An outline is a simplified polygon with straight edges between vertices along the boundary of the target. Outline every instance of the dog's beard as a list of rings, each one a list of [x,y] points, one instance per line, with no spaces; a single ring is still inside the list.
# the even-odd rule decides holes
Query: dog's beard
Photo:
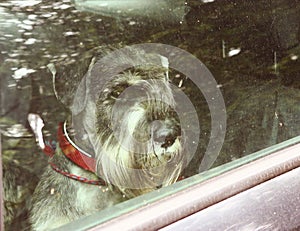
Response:
[[[176,181],[181,171],[181,142],[174,128],[165,128],[174,133],[171,141],[156,141],[154,135],[153,128],[156,123],[160,123],[161,126],[173,123],[172,119],[165,118],[165,120],[156,120],[149,122],[148,112],[142,107],[134,107],[126,112],[122,121],[112,133],[104,138],[98,134],[94,147],[97,154],[97,171],[99,175],[112,184],[116,186],[128,197],[136,196],[173,183]]]

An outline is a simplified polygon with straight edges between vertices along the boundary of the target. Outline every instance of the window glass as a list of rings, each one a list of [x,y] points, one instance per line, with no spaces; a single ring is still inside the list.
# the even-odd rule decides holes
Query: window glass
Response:
[[[103,79],[95,80],[89,77],[115,66],[110,61],[95,69],[95,62],[111,51],[111,47],[117,49],[138,44],[155,44],[155,54],[162,52],[153,59],[154,64],[145,71],[145,65],[128,66],[119,73],[132,73],[132,80],[137,72],[143,78],[143,72],[156,76],[167,76],[175,91],[176,111],[168,111],[168,121],[164,123],[153,123],[148,130],[165,151],[170,147],[176,148],[177,136],[174,120],[180,120],[188,135],[179,142],[184,140],[186,149],[183,167],[176,170],[176,177],[168,183],[161,174],[158,178],[167,184],[173,183],[175,178],[180,180],[240,158],[294,137],[300,134],[299,80],[300,40],[300,5],[298,0],[251,1],[241,0],[211,1],[205,0],[120,1],[48,0],[43,1],[35,0],[28,1],[2,0],[0,5],[0,128],[2,139],[3,182],[5,201],[5,225],[8,230],[27,230],[30,225],[28,221],[31,197],[48,164],[48,159],[58,140],[57,131],[60,123],[69,120],[72,113],[78,115],[75,122],[80,125],[76,131],[80,133],[90,113],[85,102],[94,102],[98,109],[96,119],[106,129],[115,129],[124,138],[123,109],[127,104],[121,102],[115,114],[116,127],[110,127],[102,114],[109,106],[99,108],[108,103],[103,97],[109,97],[104,88],[95,99],[85,94],[98,89]],[[133,83],[122,80],[109,84],[110,99],[117,98]],[[77,146],[89,153],[94,144],[75,137]],[[169,88],[153,83],[153,97],[158,93],[165,96]],[[125,191],[118,202],[139,195],[139,191]],[[136,99],[147,91],[135,90],[124,96]],[[172,104],[169,95],[155,110],[165,103]],[[43,145],[51,149],[45,154],[40,150]],[[134,136],[140,140],[144,133],[139,131]],[[153,56],[139,55],[148,62]],[[49,187],[47,193],[57,194]],[[94,86],[90,92],[87,86]],[[172,136],[164,134],[171,131]],[[123,59],[115,53],[117,59]],[[125,121],[132,122],[132,117]],[[158,126],[160,133],[155,133]]]

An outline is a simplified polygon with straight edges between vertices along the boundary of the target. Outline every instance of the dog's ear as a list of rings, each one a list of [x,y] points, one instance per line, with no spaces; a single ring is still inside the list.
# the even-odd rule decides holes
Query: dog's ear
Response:
[[[72,59],[69,63],[65,63],[55,64],[51,63],[47,65],[48,69],[52,76],[53,90],[57,99],[68,109],[73,105],[74,96],[77,91],[79,85],[86,84],[82,82],[83,78],[88,72],[89,68],[94,60],[94,57],[98,56],[97,52],[99,48],[86,52],[77,59]],[[79,92],[81,98],[81,102],[85,102],[85,92]],[[85,89],[81,87],[80,89]]]
[[[53,89],[56,97],[68,110],[73,104],[74,97],[79,85],[85,83],[81,83],[84,76],[86,75],[93,65],[92,65],[96,60],[101,58],[104,55],[108,53],[114,49],[109,46],[98,46],[81,54],[76,58],[72,58],[66,63],[53,64],[51,63],[47,65],[49,71],[52,75],[53,81]],[[82,98],[81,102],[84,102],[84,97],[83,92],[79,92],[81,98]],[[117,47],[121,47],[121,44],[117,44]]]
[[[70,106],[70,108],[73,114],[78,114],[83,111],[87,103],[89,89],[88,89],[90,78],[88,78],[89,75],[90,77],[91,71],[92,69],[97,60],[97,57],[93,57],[91,60],[87,70],[83,77],[87,77],[85,78],[82,78],[80,82],[77,86],[76,90],[74,91],[72,95],[73,95],[72,103]],[[76,93],[76,98],[75,96]]]

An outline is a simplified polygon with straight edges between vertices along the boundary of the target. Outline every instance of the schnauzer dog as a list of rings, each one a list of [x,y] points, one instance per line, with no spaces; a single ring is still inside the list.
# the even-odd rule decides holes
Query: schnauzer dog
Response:
[[[157,54],[149,54],[142,50],[135,48],[130,48],[123,50],[117,50],[116,55],[108,56],[115,51],[104,52],[105,56],[92,59],[86,74],[82,80],[74,97],[70,118],[60,125],[58,132],[58,142],[55,152],[49,161],[50,165],[42,176],[33,196],[33,205],[30,217],[33,230],[48,230],[62,225],[84,216],[91,214],[120,202],[171,184],[177,180],[183,168],[183,143],[179,119],[175,111],[176,104],[174,95],[170,85],[165,57]],[[161,63],[161,65],[153,65],[153,63]]]

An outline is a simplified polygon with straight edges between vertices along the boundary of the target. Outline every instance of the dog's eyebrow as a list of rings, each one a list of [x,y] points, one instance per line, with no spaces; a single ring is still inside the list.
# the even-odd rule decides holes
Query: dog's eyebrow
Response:
[[[168,73],[168,68],[166,68],[166,64],[162,65],[148,64],[143,64],[145,65],[140,65],[132,67],[130,67],[122,71],[123,74],[128,72],[132,74],[138,75],[143,77],[147,77],[147,80],[151,72],[151,78],[156,79],[160,79],[161,77],[162,76],[157,76],[157,78],[155,74],[152,73],[162,73],[166,75],[167,71]]]
[[[114,86],[113,87],[113,88],[111,92],[113,93],[115,91],[122,91],[131,86],[126,82],[122,82]]]
[[[122,82],[118,84],[116,84],[116,85],[112,87],[112,92],[111,90],[110,94],[108,90],[104,92],[108,93],[108,96],[114,99],[117,99],[120,94],[127,88],[131,86],[126,82]]]

